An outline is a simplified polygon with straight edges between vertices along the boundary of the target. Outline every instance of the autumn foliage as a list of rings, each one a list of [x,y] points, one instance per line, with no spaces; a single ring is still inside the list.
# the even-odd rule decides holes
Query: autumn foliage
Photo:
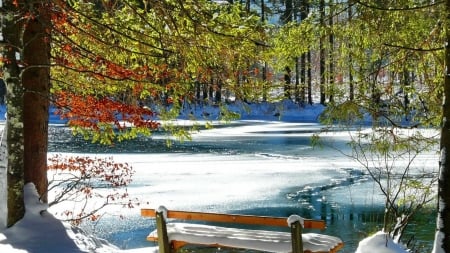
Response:
[[[49,193],[54,195],[53,200],[48,206],[60,205],[64,206],[62,213],[55,213],[74,224],[79,224],[84,220],[96,221],[100,216],[100,211],[105,207],[111,205],[118,205],[127,208],[132,208],[137,204],[137,200],[131,198],[127,191],[127,186],[131,183],[134,170],[126,163],[117,163],[113,161],[112,157],[100,158],[96,158],[77,156],[72,157],[68,156],[54,155],[48,159],[49,179]]]
[[[155,113],[146,107],[135,105],[131,105],[120,102],[108,97],[99,98],[92,96],[82,96],[67,92],[60,92],[56,94],[56,99],[54,103],[59,109],[57,112],[63,119],[67,119],[70,126],[92,131],[93,133],[101,134],[100,142],[111,143],[116,137],[120,139],[129,137],[127,134],[138,129],[150,131],[159,127],[159,123],[154,120]],[[132,129],[128,127],[133,127]]]

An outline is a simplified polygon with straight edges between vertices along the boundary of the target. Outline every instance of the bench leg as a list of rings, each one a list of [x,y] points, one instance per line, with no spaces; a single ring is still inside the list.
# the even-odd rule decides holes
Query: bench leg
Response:
[[[170,253],[171,250],[168,238],[166,223],[166,221],[162,212],[156,212],[156,219],[157,231],[158,239],[159,253]]]
[[[302,232],[302,226],[300,223],[300,221],[297,221],[291,224],[291,233],[292,249],[292,253],[303,253],[303,249]]]

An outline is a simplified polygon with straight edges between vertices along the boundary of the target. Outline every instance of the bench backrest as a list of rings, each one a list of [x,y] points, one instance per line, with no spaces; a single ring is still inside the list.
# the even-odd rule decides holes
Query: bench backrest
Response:
[[[212,213],[196,212],[185,211],[167,210],[167,218],[170,219],[191,220],[213,222],[234,223],[238,224],[255,225],[277,226],[282,227],[288,227],[287,217],[280,217],[258,216],[245,215],[227,214]],[[325,229],[326,225],[325,221],[321,220],[317,220],[305,219],[303,228],[314,229],[318,229],[322,230]],[[141,216],[148,217],[156,217],[156,209],[141,209]]]

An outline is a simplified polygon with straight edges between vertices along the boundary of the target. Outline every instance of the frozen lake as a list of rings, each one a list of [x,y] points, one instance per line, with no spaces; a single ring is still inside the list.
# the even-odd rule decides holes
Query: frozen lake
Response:
[[[320,125],[312,123],[290,123],[251,121],[241,121],[234,124],[201,131],[193,135],[193,140],[181,143],[175,142],[170,148],[165,145],[166,136],[157,134],[150,138],[142,138],[110,147],[90,144],[79,138],[73,137],[66,127],[51,127],[50,152],[88,154],[98,156],[113,156],[115,161],[130,163],[136,171],[133,181],[128,190],[131,196],[139,198],[143,206],[157,207],[162,204],[171,209],[279,216],[286,216],[295,213],[308,218],[326,219],[328,227],[324,233],[341,237],[346,245],[342,252],[354,252],[358,241],[379,229],[382,220],[383,200],[376,185],[371,181],[362,168],[351,159],[330,147],[312,148],[310,142],[311,135],[320,130]],[[145,241],[146,234],[155,226],[154,221],[139,217],[139,208],[128,210],[109,208],[101,221],[91,226],[100,236],[122,248],[133,248],[151,246],[150,242]],[[328,135],[323,142],[342,150],[347,150],[348,133],[339,131]],[[432,243],[435,218],[429,215],[427,223],[433,226],[416,228],[422,232],[414,231],[418,240]],[[437,170],[438,160],[436,155],[429,153],[420,156],[415,166]],[[118,219],[119,215],[125,215],[126,219]]]

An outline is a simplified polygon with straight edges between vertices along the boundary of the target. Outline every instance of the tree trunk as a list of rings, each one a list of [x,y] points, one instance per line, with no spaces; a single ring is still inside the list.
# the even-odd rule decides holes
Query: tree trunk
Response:
[[[24,175],[24,160],[23,117],[23,90],[20,82],[15,78],[9,77],[5,79],[8,86],[7,95],[7,136],[7,151],[8,155],[7,174],[8,194],[7,209],[8,207],[7,226],[9,227],[13,225],[24,216],[25,210],[23,197]],[[11,76],[15,76],[15,71],[10,71]]]
[[[308,91],[308,102],[311,106],[313,104],[312,91],[312,68],[311,70],[312,62],[311,64],[312,60],[311,51],[309,50],[307,54],[308,63],[307,74],[307,79],[308,85],[307,83]]]
[[[351,50],[352,46],[350,38],[347,46],[349,50],[349,60],[348,58],[349,64],[348,63],[349,69],[348,68],[349,87],[349,97],[350,101],[353,101],[354,99],[354,91],[353,72],[353,59]],[[351,0],[348,0],[348,22],[351,23],[352,21],[353,11],[352,13],[353,4]]]
[[[301,71],[304,71],[304,65],[303,58],[304,54],[303,53],[302,57],[295,57],[295,102],[298,103],[303,104],[305,100],[304,99],[305,95],[304,84],[304,76]]]
[[[47,29],[50,23],[49,15],[47,12],[48,9],[44,4],[35,8],[38,12],[36,18],[28,21],[24,34],[24,60],[27,66],[32,66],[23,72],[22,82],[25,89],[24,100],[24,147],[25,151],[24,160],[24,169],[25,183],[31,182],[34,183],[42,201],[47,202],[47,190],[48,186],[47,173],[48,122],[49,108],[50,73],[49,69],[50,63],[49,61],[50,55],[49,35]]]
[[[264,24],[265,18],[265,4],[264,0],[261,0],[261,19]]]
[[[3,19],[3,27],[2,32],[4,43],[2,50],[5,59],[2,71],[7,90],[6,97],[7,101],[6,146],[8,156],[7,161],[7,215],[6,222],[8,227],[13,225],[24,216],[25,211],[23,195],[23,187],[25,182],[33,182],[37,187],[39,193],[45,196],[47,189],[46,161],[47,157],[47,128],[48,124],[49,88],[50,77],[49,72],[49,61],[50,57],[48,32],[50,20],[48,1],[41,1],[30,3],[26,1],[13,2],[8,1],[3,3],[2,13]]]
[[[291,95],[290,91],[291,81],[291,69],[287,66],[285,67],[284,82],[285,80],[284,89],[284,98],[288,100],[290,99]]]
[[[0,139],[0,199],[8,200],[7,187],[7,154],[6,149],[7,151],[6,136],[6,128],[3,128],[1,132]],[[0,202],[0,230],[7,227],[7,203],[3,202]]]
[[[306,73],[306,62],[307,53],[303,53],[300,58],[300,65],[301,67],[299,75],[300,75],[300,82],[301,86],[300,99],[301,103],[304,104],[306,100],[306,82],[307,78]],[[302,23],[306,18],[307,18],[309,10],[309,3],[306,1],[301,1],[300,5],[299,3],[300,9],[300,19]]]
[[[433,252],[450,252],[450,152],[449,154],[450,146],[450,66],[450,0],[446,0],[446,14],[445,29],[446,33],[445,64],[447,66],[445,75],[444,86],[443,117],[440,148],[441,152],[440,163],[440,171],[438,187],[438,191],[439,207],[438,212],[436,240]]]
[[[326,64],[325,59],[324,38],[322,36],[320,39],[319,51],[320,57],[319,69],[320,69],[319,73],[320,77],[320,81],[319,85],[320,91],[320,104],[324,105],[326,100],[325,93],[325,62]],[[320,0],[319,6],[320,18],[320,23],[321,27],[324,27],[325,25],[324,21],[325,17],[325,5],[324,0]]]
[[[24,216],[25,210],[23,196],[24,176],[24,163],[23,116],[23,89],[21,81],[21,62],[22,56],[21,47],[22,43],[21,39],[23,23],[18,23],[15,18],[15,15],[21,15],[17,13],[17,8],[9,1],[3,3],[2,13],[3,19],[3,26],[2,33],[5,44],[2,49],[5,59],[2,71],[7,90],[6,94],[7,106],[6,136],[7,140],[7,152],[8,156],[7,165],[7,226],[9,227],[13,225]]]
[[[250,4],[251,1],[250,0],[246,0],[245,5],[245,9],[247,13],[249,13],[251,9],[250,10],[251,2]]]
[[[268,66],[267,62],[264,62],[264,64],[262,74],[263,88],[262,86],[263,97],[263,101],[266,102],[267,100],[267,95],[268,97],[267,90],[267,81],[268,83],[267,76],[267,72]]]
[[[334,80],[335,76],[334,69],[334,37],[333,32],[330,32],[329,37],[329,50],[328,54],[329,60],[328,58],[329,63],[328,76],[329,81],[328,87],[329,85],[329,101],[330,103],[334,102],[334,95],[335,89],[334,84],[335,86]],[[329,27],[332,28],[334,24],[333,23],[333,13],[332,0],[330,0],[329,15]]]
[[[283,24],[286,24],[292,21],[293,21],[294,11],[293,5],[293,1],[291,0],[286,0],[285,3],[285,11],[282,15],[281,20]]]

